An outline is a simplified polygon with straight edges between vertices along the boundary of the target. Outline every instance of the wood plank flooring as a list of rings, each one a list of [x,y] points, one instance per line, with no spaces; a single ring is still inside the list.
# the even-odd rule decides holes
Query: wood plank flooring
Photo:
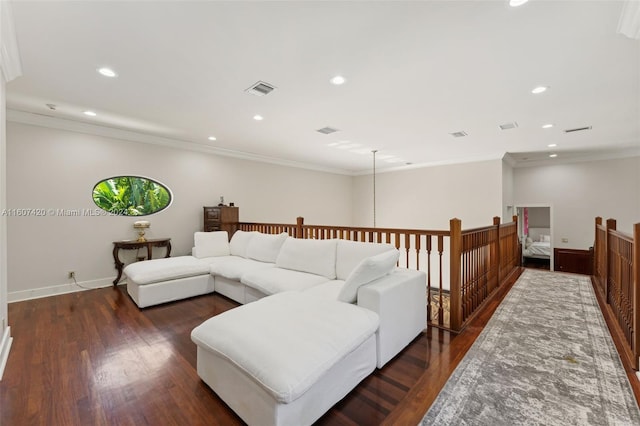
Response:
[[[125,287],[121,286],[9,304],[9,319],[14,340],[4,377],[0,384],[0,425],[234,425],[243,423],[199,378],[196,371],[196,348],[189,338],[191,330],[206,319],[237,306],[235,302],[215,294],[139,310],[127,295]],[[432,327],[426,330],[381,370],[377,370],[316,423],[322,425],[417,424],[502,299],[502,294],[458,336]],[[512,286],[512,282],[504,287],[504,294]]]

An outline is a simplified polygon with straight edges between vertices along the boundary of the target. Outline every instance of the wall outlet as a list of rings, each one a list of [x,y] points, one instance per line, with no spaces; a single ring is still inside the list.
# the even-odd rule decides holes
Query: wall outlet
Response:
[[[69,271],[68,274],[68,278],[70,279],[74,279],[75,277],[75,271]]]
[[[569,242],[568,238],[562,238],[561,241],[563,243],[567,243]]]

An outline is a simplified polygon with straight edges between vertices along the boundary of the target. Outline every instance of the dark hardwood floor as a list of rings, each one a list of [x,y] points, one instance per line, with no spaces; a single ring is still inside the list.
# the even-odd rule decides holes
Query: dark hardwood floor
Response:
[[[9,304],[9,317],[14,341],[0,388],[0,425],[231,425],[243,423],[199,378],[196,371],[196,348],[189,338],[191,330],[206,319],[237,306],[235,302],[215,294],[139,310],[120,286]],[[501,300],[502,294],[459,335],[432,328],[426,330],[381,370],[377,370],[317,422],[321,425],[417,424],[450,375],[480,332]],[[512,286],[512,282],[504,287],[503,294]]]

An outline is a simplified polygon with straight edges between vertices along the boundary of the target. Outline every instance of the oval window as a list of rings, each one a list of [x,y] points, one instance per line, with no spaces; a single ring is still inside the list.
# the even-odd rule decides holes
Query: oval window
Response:
[[[96,205],[107,212],[112,214],[124,216],[140,216],[149,215],[161,211],[169,206],[172,200],[172,196],[169,188],[158,182],[147,178],[132,176],[118,176],[102,180],[95,185],[93,189],[93,199]]]

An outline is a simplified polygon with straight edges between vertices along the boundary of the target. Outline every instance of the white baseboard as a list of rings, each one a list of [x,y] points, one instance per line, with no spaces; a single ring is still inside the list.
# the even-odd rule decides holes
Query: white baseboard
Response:
[[[103,288],[111,286],[114,279],[113,277],[80,282],[77,283],[85,288],[80,287],[74,283],[70,283],[45,287],[34,289],[11,292],[8,293],[7,298],[9,303],[58,295],[70,293],[92,289]],[[121,282],[118,284],[122,284],[125,282]]]
[[[4,331],[0,345],[0,380],[2,379],[4,370],[8,360],[9,353],[11,346],[13,338],[11,337],[10,328],[8,325],[4,330]]]

